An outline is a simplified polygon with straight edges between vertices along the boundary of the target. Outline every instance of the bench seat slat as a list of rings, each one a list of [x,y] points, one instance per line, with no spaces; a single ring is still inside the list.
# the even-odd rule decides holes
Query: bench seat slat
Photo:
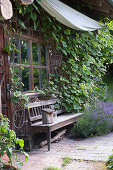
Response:
[[[82,113],[78,113],[74,114],[65,114],[58,116],[56,120],[53,120],[55,121],[51,124],[42,124],[42,121],[34,123],[30,126],[35,127],[51,127],[59,123],[69,120],[74,118],[78,118],[82,115],[84,114]]]
[[[38,115],[34,116],[31,116],[29,117],[31,122],[33,123],[33,121],[36,121],[37,119],[37,121],[41,119],[42,119],[42,115]],[[52,112],[55,114],[53,115],[63,113],[63,110],[59,110]],[[36,110],[35,111],[36,113]]]
[[[42,115],[38,115],[40,116],[36,116],[30,117],[30,121],[32,122],[37,120],[41,120],[42,119]]]
[[[61,100],[56,99],[53,99],[51,100],[47,100],[38,102],[28,103],[28,108],[32,108],[37,107],[51,105],[56,103]]]

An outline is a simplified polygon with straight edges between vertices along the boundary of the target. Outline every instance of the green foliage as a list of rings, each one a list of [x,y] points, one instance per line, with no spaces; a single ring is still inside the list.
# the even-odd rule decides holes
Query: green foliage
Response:
[[[28,154],[23,151],[24,143],[24,141],[16,137],[16,135],[14,131],[9,128],[9,121],[6,117],[1,114],[0,115],[0,155],[2,156],[6,154],[7,154],[8,158],[9,158],[9,162],[4,162],[4,161],[1,157],[0,160],[0,166],[2,167],[5,165],[3,164],[9,163],[12,167],[12,163],[16,162],[16,165],[15,165],[19,170],[23,164],[17,156],[15,148],[15,145],[18,144],[20,148],[20,152],[25,154],[25,161],[29,160],[28,159]],[[16,161],[13,160],[15,159]]]
[[[40,96],[46,96],[47,98],[47,96],[51,98],[58,98],[62,97],[61,94],[57,88],[57,84],[56,86],[55,83],[53,81],[49,81],[49,85],[45,86],[40,90],[37,88],[35,88],[35,91],[38,91],[40,94]],[[51,80],[51,74],[49,75],[50,77]]]
[[[62,52],[63,57],[63,61],[61,67],[56,69],[57,75],[53,75],[52,79],[55,83],[57,91],[59,91],[60,96],[62,96],[63,100],[63,105],[68,112],[75,112],[80,110],[84,108],[92,99],[103,98],[102,92],[104,85],[102,79],[102,75],[106,73],[106,68],[105,61],[109,62],[113,55],[113,49],[112,51],[113,43],[111,32],[113,29],[113,21],[106,19],[105,22],[105,27],[102,27],[99,32],[86,32],[76,31],[68,28],[62,25],[53,18],[48,15],[43,9],[39,7],[37,3],[34,4],[27,7],[21,7],[17,5],[18,12],[21,16],[29,16],[29,18],[34,24],[34,29],[40,27],[44,35],[47,42],[51,41],[51,40],[55,42],[57,51]],[[39,16],[36,19],[36,15]]]
[[[29,99],[28,98],[25,94],[20,91],[20,84],[23,85],[23,83],[22,83],[20,78],[13,67],[10,67],[11,75],[11,98],[10,98],[12,102],[17,103],[18,103],[19,100],[23,100],[23,106],[25,106],[26,108]]]
[[[102,75],[105,74],[106,70],[105,61],[109,59],[111,55],[112,57],[112,51],[111,49],[113,44],[112,37],[109,30],[109,23],[106,23],[106,27],[101,29],[99,34],[95,32],[94,33],[90,32],[78,32],[73,30],[69,31],[69,29],[64,29],[64,31],[62,31],[63,26],[61,27],[59,26],[60,24],[55,25],[54,21],[52,22],[48,20],[48,24],[44,30],[42,30],[46,36],[51,37],[56,41],[56,46],[57,50],[62,51],[63,55],[63,60],[61,68],[59,68],[58,73],[60,74],[54,75],[53,75],[52,79],[57,87],[56,88],[59,92],[63,99],[63,105],[68,112],[73,111],[73,112],[78,111],[84,108],[92,99],[94,100],[105,97],[103,90],[104,88],[106,91],[105,85],[102,80]],[[49,31],[50,29],[50,25],[53,30]],[[48,35],[46,33],[47,31]]]
[[[45,170],[62,170],[60,169],[59,168],[50,166],[50,167],[45,168]]]
[[[107,168],[107,169],[112,170],[113,170],[113,155],[110,155],[108,160],[106,164]]]
[[[113,81],[112,72],[109,74],[111,74],[109,77],[108,73],[105,77],[104,75],[103,81],[107,84],[107,93],[106,91],[107,100],[108,98],[110,102],[113,102]]]
[[[67,157],[63,157],[63,161],[62,166],[65,166],[70,163],[72,159],[70,157],[66,156]]]
[[[26,107],[28,102],[28,98],[25,94],[20,91],[20,86],[24,86],[24,84],[23,84],[21,79],[18,74],[17,71],[14,66],[15,64],[16,55],[14,54],[18,53],[16,54],[20,53],[19,49],[16,46],[16,41],[15,37],[11,36],[11,34],[10,30],[8,31],[7,29],[7,33],[10,37],[10,41],[9,45],[5,46],[4,51],[11,55],[12,61],[11,60],[10,70],[11,76],[10,80],[11,86],[10,90],[11,96],[10,98],[12,102],[17,103],[18,103],[19,100],[23,100],[23,106],[25,106]],[[22,34],[20,33],[17,35],[19,36]],[[14,33],[16,34],[16,32],[14,29]]]
[[[18,19],[18,23],[20,24],[22,28],[26,29],[26,27],[24,23],[23,21],[22,23],[22,21]]]

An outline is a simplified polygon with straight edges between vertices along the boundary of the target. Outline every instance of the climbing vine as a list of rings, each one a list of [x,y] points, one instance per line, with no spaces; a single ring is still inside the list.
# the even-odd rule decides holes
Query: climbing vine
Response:
[[[26,107],[28,102],[28,97],[21,91],[20,90],[20,85],[23,86],[25,85],[23,84],[21,79],[17,73],[16,74],[15,67],[15,62],[14,62],[16,57],[18,57],[14,54],[17,53],[19,53],[20,52],[18,48],[16,46],[16,42],[15,38],[12,34],[11,30],[6,30],[6,34],[10,37],[9,40],[9,44],[4,47],[4,52],[8,53],[9,56],[10,54],[10,61],[11,59],[10,63],[11,61],[10,66],[10,71],[11,75],[10,80],[10,98],[12,102],[17,103],[20,101],[18,100],[22,100],[22,103],[24,107]],[[18,36],[21,36],[21,33],[19,33]],[[14,29],[13,32],[15,32]]]
[[[20,25],[25,29],[26,27],[25,22],[23,22],[22,17],[24,18],[32,20],[35,30],[40,27],[45,36],[45,40],[49,42],[54,40],[56,46],[56,50],[62,52],[63,56],[63,60],[62,64],[60,68],[56,68],[58,74],[51,75],[51,84],[52,88],[56,89],[59,94],[63,99],[63,105],[67,111],[78,111],[88,104],[92,99],[95,99],[105,97],[104,94],[105,85],[103,84],[102,77],[104,73],[105,75],[106,69],[106,61],[109,62],[113,55],[113,44],[112,35],[111,31],[113,31],[113,21],[106,19],[104,20],[105,26],[98,31],[92,32],[85,32],[73,30],[66,27],[56,21],[55,18],[50,17],[37,3],[35,5],[33,2],[33,5],[25,7],[21,7],[16,4],[18,8],[18,13],[21,14],[21,20],[18,20]]]

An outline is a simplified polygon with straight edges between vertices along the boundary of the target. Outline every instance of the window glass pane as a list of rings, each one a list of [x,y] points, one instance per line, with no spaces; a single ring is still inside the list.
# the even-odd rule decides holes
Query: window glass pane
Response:
[[[38,89],[37,88],[39,89],[39,70],[36,68],[34,68],[33,71],[33,76],[34,80],[33,78],[34,84],[34,89]]]
[[[19,39],[15,39],[15,63],[20,63],[20,57],[19,44]]]
[[[23,69],[22,70],[22,83],[24,84],[23,89],[23,91],[28,91],[29,89],[29,68],[25,68]]]
[[[15,67],[14,70],[15,74],[19,75],[19,67]]]
[[[9,39],[11,46],[10,56],[11,58],[11,62],[18,63],[20,63],[19,56],[20,58],[19,44],[19,39],[15,38],[11,38]]]
[[[33,64],[35,65],[39,65],[38,56],[39,55],[38,52],[38,44],[34,43],[32,43],[32,50]]]
[[[47,70],[46,69],[42,69],[41,71],[42,75],[42,86],[41,84],[42,88],[43,88],[47,86]]]
[[[46,47],[44,45],[40,45],[41,55],[41,65],[46,66],[47,65],[46,62]]]
[[[28,57],[28,41],[24,40],[22,40],[20,41],[21,47],[21,58],[22,64],[29,64],[29,63],[28,60],[29,62]]]
[[[15,67],[14,70],[14,74],[13,79],[15,80],[14,84],[18,90],[20,90],[21,82],[21,76],[20,71],[20,67]],[[16,85],[15,83],[16,81]]]

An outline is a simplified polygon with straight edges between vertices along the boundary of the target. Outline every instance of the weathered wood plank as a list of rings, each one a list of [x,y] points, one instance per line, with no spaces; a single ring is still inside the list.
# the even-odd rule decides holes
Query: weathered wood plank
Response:
[[[36,127],[34,126],[39,127],[47,127],[45,126],[49,127],[48,126],[52,127],[57,125],[61,123],[63,123],[65,124],[65,122],[70,120],[69,124],[70,122],[70,124],[84,114],[82,113],[78,113],[74,114],[64,114],[57,117],[57,120],[56,118],[52,124],[42,124],[42,121],[34,123],[33,125],[32,123],[32,127]],[[63,124],[62,125],[63,128]]]
[[[60,139],[62,135],[64,135],[65,134],[67,130],[65,130],[67,129],[63,130],[54,137],[51,139],[51,143],[55,141]],[[47,140],[46,140],[42,142],[40,144],[41,148],[42,147],[47,144]]]
[[[28,56],[30,64],[30,71],[29,80],[30,90],[33,90],[34,89],[33,76],[33,67],[32,54],[32,40],[30,40],[28,44]]]
[[[40,115],[38,116],[30,117],[30,121],[42,120],[40,119],[42,119],[42,115]]]
[[[0,87],[1,87],[5,78],[5,74],[4,72],[2,78],[0,82]]]
[[[40,101],[38,102],[28,103],[28,108],[30,109],[31,108],[43,106],[50,105],[51,105],[56,103],[60,100],[54,99],[50,100]]]

